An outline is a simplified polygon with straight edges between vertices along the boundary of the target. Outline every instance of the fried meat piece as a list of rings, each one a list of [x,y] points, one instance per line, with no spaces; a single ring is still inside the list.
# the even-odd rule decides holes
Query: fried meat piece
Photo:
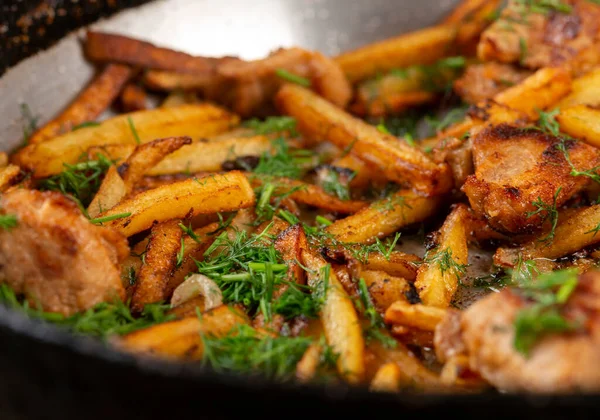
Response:
[[[126,239],[110,229],[92,225],[80,212],[74,202],[57,192],[42,192],[34,190],[16,189],[1,196],[2,211],[16,216],[17,224],[14,228],[0,231],[0,282],[6,282],[19,294],[24,294],[32,307],[40,307],[44,310],[69,315],[88,309],[100,302],[125,298],[125,292],[121,281],[119,263],[130,253]]]
[[[568,140],[561,143],[560,139],[534,129],[517,128],[504,123],[481,131],[473,138],[473,159],[475,167],[475,174],[468,177],[462,189],[468,197],[472,208],[487,219],[491,226],[501,232],[516,233],[524,233],[531,232],[541,225],[548,216],[547,209],[553,207],[557,209],[589,183],[590,178],[571,176],[572,169],[566,159],[567,154],[574,168],[580,171],[588,170],[600,164],[600,151],[584,143]],[[562,143],[565,150],[560,149]]]

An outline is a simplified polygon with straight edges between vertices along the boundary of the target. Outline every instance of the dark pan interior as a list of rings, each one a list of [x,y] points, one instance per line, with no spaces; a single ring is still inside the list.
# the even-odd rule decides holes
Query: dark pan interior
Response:
[[[463,418],[530,418],[541,415],[548,419],[594,417],[600,413],[600,404],[597,396],[535,397],[490,393],[475,395],[383,395],[346,387],[282,385],[266,381],[259,377],[241,377],[220,374],[194,366],[134,359],[92,340],[72,336],[51,326],[27,319],[0,306],[0,418],[76,418],[80,419],[157,418],[185,414],[206,418],[263,417],[298,418],[385,416],[459,416]],[[222,44],[231,49],[238,43],[255,46],[250,53],[258,56],[280,44],[293,42],[333,54],[341,48],[347,48],[433,23],[456,2],[439,0],[200,0],[159,0],[156,4],[142,6],[144,20],[131,27],[120,24],[136,18],[135,11],[121,21],[113,19],[100,23],[100,27],[158,40],[193,53],[213,53]],[[18,144],[21,124],[18,115],[19,102],[26,102],[44,120],[55,114],[94,73],[81,56],[72,52],[78,47],[75,33],[39,56],[32,55],[53,45],[73,30],[122,9],[141,4],[144,0],[65,0],[45,1],[34,0],[15,2],[1,1],[0,9],[0,74],[19,63],[0,79],[0,130],[3,150],[8,150]],[[197,44],[181,45],[182,32],[160,12],[172,6],[179,7],[182,25]],[[276,5],[279,11],[272,16],[264,13]],[[217,40],[204,36],[215,30]],[[250,40],[240,41],[240,34],[247,34]],[[195,13],[185,14],[187,3]],[[222,54],[248,52],[225,50]],[[214,22],[207,30],[205,22]]]

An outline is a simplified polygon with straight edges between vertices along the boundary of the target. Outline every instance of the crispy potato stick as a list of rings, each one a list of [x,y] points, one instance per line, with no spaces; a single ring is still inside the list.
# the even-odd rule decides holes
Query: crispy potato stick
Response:
[[[554,106],[557,102],[571,91],[572,80],[569,72],[562,68],[542,68],[520,83],[501,92],[494,97],[495,102],[526,114],[532,119],[536,119],[539,111]]]
[[[148,98],[146,93],[143,88],[135,84],[129,83],[131,84],[126,85],[121,94],[120,100],[124,111],[129,112],[144,110],[148,108],[147,101],[148,103]]]
[[[222,170],[222,165],[226,162],[245,156],[260,156],[264,153],[272,149],[272,142],[268,137],[261,135],[247,137],[243,136],[230,138],[221,140],[198,140],[187,146],[183,147],[178,151],[169,155],[154,167],[149,173],[152,175],[159,175],[172,174],[184,172],[214,172]]]
[[[76,163],[82,154],[86,152],[90,147],[111,144],[136,144],[137,137],[142,144],[158,138],[171,137],[185,135],[195,138],[213,135],[227,131],[239,122],[239,118],[225,110],[213,105],[204,104],[202,105],[185,105],[175,108],[162,108],[120,115],[103,122],[97,126],[89,127],[59,136],[45,142],[27,146],[13,156],[14,162],[29,170],[33,171],[33,176],[37,178],[46,177],[61,172],[64,168],[63,163]]]
[[[437,194],[447,192],[452,183],[448,167],[444,164],[439,165],[430,160],[424,153],[393,136],[381,132],[375,127],[348,114],[310,91],[299,86],[286,85],[279,92],[276,99],[280,109],[285,113],[297,118],[300,131],[312,138],[328,140],[342,149],[348,149],[354,154],[374,166],[381,168],[389,180],[402,183],[409,181],[415,188],[428,194]]]
[[[89,205],[87,211],[90,218],[94,218],[104,211],[109,210],[119,203],[127,194],[127,187],[121,176],[119,174],[116,166],[112,165],[107,171],[98,191]]]
[[[377,168],[368,165],[360,159],[352,154],[347,154],[344,156],[336,159],[331,162],[331,166],[342,168],[346,168],[352,170],[355,174],[354,178],[350,181],[350,187],[363,188],[368,186],[372,183],[384,183],[386,179],[383,173]]]
[[[350,383],[358,383],[362,380],[365,368],[364,363],[364,341],[357,313],[351,300],[344,290],[333,270],[329,270],[329,266],[322,257],[315,252],[307,248],[302,251],[302,263],[308,270],[308,285],[316,290],[323,289],[324,301],[320,310],[320,317],[328,343],[339,356],[337,366],[339,374]]]
[[[377,340],[373,340],[369,345],[368,349],[376,358],[380,366],[389,363],[393,363],[397,365],[404,376],[411,379],[407,385],[416,385],[425,389],[440,388],[441,384],[438,376],[428,369],[401,343],[397,343],[396,347],[392,349],[387,349]]]
[[[327,232],[334,235],[339,241],[353,243],[373,243],[377,237],[384,237],[406,226],[423,221],[435,214],[441,202],[440,197],[423,197],[406,190],[402,190],[385,199],[377,201],[356,213],[343,219],[338,220],[326,228]]]
[[[108,108],[118,95],[125,83],[130,79],[132,72],[129,67],[118,64],[108,64],[105,68],[90,84],[87,88],[80,93],[77,97],[61,114],[34,133],[29,139],[28,144],[41,143],[62,133],[69,132],[74,127],[83,123],[93,121]]]
[[[311,184],[287,178],[279,177],[273,177],[262,181],[259,177],[250,177],[253,186],[271,182],[275,185],[276,194],[283,194],[295,190],[289,194],[289,197],[297,202],[334,212],[345,214],[352,214],[366,207],[368,203],[358,200],[342,200],[325,192],[321,187]]]
[[[440,237],[438,246],[434,249],[429,251],[429,256],[419,269],[415,285],[424,304],[441,308],[447,308],[450,304],[453,296],[458,286],[458,281],[465,267],[468,263],[468,254],[467,231],[466,223],[468,215],[467,206],[460,204],[449,215],[440,230]]]
[[[166,156],[176,151],[184,146],[192,143],[191,137],[168,137],[170,138],[159,139],[138,146],[123,164],[119,166],[119,171],[126,186],[127,194],[131,193],[136,184],[157,164],[163,160]]]
[[[561,131],[575,138],[583,141],[595,147],[600,147],[600,119],[600,111],[585,105],[576,105],[572,107],[561,109],[556,119],[559,123]]]
[[[395,68],[400,68],[418,64],[429,64],[451,53],[452,44],[458,29],[453,25],[440,25],[423,29],[402,35],[379,42],[370,44],[349,52],[344,53],[336,57],[335,61],[339,64],[349,80],[353,83],[373,76],[379,72],[386,72]]]
[[[380,367],[372,380],[369,388],[371,391],[380,392],[398,392],[400,389],[400,383],[410,383],[410,378],[405,375],[400,369],[400,367],[395,363],[391,362],[385,364]]]
[[[322,349],[320,345],[316,343],[312,343],[305,352],[301,359],[296,366],[296,379],[304,383],[310,382],[316,375],[320,360]]]
[[[202,90],[206,88],[216,80],[213,74],[209,72],[197,73],[179,73],[171,71],[155,70],[147,70],[143,76],[143,83],[150,89],[169,92],[179,90],[179,91]]]
[[[363,268],[367,270],[382,271],[391,276],[401,277],[407,280],[413,281],[416,277],[418,267],[418,263],[420,263],[421,259],[415,255],[405,253],[398,251],[392,251],[388,259],[380,252],[370,253],[365,264],[363,264]]]
[[[306,236],[301,225],[297,224],[286,229],[277,237],[274,243],[275,249],[280,253],[282,258],[288,269],[286,276],[287,281],[303,285],[307,283],[305,273],[299,263],[301,259],[302,250],[307,248]],[[289,286],[284,283],[275,290],[273,295],[275,299],[283,294]]]
[[[494,257],[494,262],[499,265],[508,266],[513,266],[517,261],[520,255],[523,260],[542,258],[545,259],[554,259],[563,257],[571,254],[581,249],[600,242],[600,233],[598,229],[600,225],[600,205],[596,205],[590,207],[573,210],[570,215],[558,222],[552,242],[546,241],[540,241],[536,238],[518,248],[498,248]]]
[[[86,57],[92,61],[105,62],[118,62],[144,68],[168,70],[201,74],[213,74],[219,59],[202,57],[197,57],[184,53],[165,48],[158,47],[150,43],[120,35],[90,31],[88,31],[84,45]]]
[[[201,334],[211,336],[222,337],[238,325],[249,324],[247,316],[237,309],[223,305],[203,314],[201,319],[195,316],[157,325],[128,334],[118,342],[118,346],[124,350],[130,352],[172,359],[200,360],[203,355],[203,347]]]
[[[440,308],[418,304],[411,304],[405,300],[398,300],[389,307],[385,313],[385,319],[386,323],[421,329],[421,330],[433,332],[438,324],[446,314],[446,310]]]
[[[190,214],[191,216],[236,210],[252,206],[255,198],[252,188],[243,174],[237,171],[233,171],[226,174],[177,182],[146,191],[123,201],[113,208],[99,215],[103,218],[119,217],[104,223],[126,236],[130,236],[149,228],[155,221],[159,222],[177,218],[183,218]]]
[[[21,176],[21,171],[19,167],[15,165],[9,164],[9,165],[0,169],[0,193],[4,192],[10,187],[16,184]]]
[[[170,277],[166,289],[167,296],[171,296],[172,292],[184,281],[186,276],[197,269],[196,261],[200,261],[204,258],[203,254],[214,241],[219,231],[220,224],[215,222],[194,230],[193,231],[193,237],[187,234],[184,235],[183,250],[183,256],[181,264],[173,273]]]
[[[134,288],[131,304],[132,310],[136,312],[141,312],[146,304],[164,301],[167,299],[167,287],[168,279],[176,268],[177,254],[181,248],[181,240],[183,232],[178,225],[182,221],[178,219],[174,219],[156,224],[151,231],[149,242],[146,252],[145,261],[137,274],[136,282]]]
[[[364,279],[375,307],[379,313],[385,313],[389,306],[399,300],[406,300],[405,294],[411,289],[406,279],[399,277],[394,277],[383,271],[362,270],[360,273],[361,278]]]
[[[577,105],[588,105],[594,107],[600,106],[600,69],[590,71],[590,72],[580,77],[573,80],[571,93],[565,97],[556,104],[557,108],[563,109]]]

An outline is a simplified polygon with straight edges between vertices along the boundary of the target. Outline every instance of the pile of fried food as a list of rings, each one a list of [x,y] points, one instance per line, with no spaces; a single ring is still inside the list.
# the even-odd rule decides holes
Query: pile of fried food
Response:
[[[281,49],[260,60],[197,57],[114,34],[88,32],[83,45],[88,59],[104,67],[90,84],[59,117],[31,133],[25,146],[10,156],[0,174],[0,228],[1,301],[77,333],[101,336],[120,349],[140,355],[199,362],[219,371],[261,374],[277,380],[344,381],[384,392],[409,388],[434,392],[472,392],[491,388],[516,392],[588,392],[600,390],[600,271],[596,270],[600,237],[600,1],[583,0],[465,0],[438,25],[372,44],[333,58],[298,48]],[[473,261],[486,253],[494,257],[483,275],[473,276]],[[479,299],[466,305],[458,296],[473,290]],[[98,123],[99,116],[111,106],[121,113]],[[151,97],[162,101],[151,108]]]

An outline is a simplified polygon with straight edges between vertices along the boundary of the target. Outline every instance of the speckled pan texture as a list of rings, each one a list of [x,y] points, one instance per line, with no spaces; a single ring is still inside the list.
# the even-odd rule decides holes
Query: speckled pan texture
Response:
[[[53,327],[23,317],[0,306],[0,419],[41,418],[79,419],[194,418],[329,418],[333,419],[377,417],[384,418],[534,418],[540,416],[539,407],[544,406],[544,419],[563,418],[567,413],[572,419],[598,416],[599,404],[595,398],[533,399],[494,394],[425,396],[421,395],[385,396],[345,387],[278,385],[260,379],[218,374],[199,367],[134,359],[89,339],[74,337]],[[77,28],[122,9],[129,8],[93,24],[95,28],[134,36],[193,54],[218,55],[239,55],[245,58],[257,58],[280,46],[298,45],[332,54],[434,23],[450,10],[457,0],[159,0],[148,2],[141,0],[0,0],[0,149],[9,151],[21,142],[23,122],[19,104],[26,103],[42,124],[63,108],[92,77],[95,70],[82,57],[79,39],[83,32]]]

